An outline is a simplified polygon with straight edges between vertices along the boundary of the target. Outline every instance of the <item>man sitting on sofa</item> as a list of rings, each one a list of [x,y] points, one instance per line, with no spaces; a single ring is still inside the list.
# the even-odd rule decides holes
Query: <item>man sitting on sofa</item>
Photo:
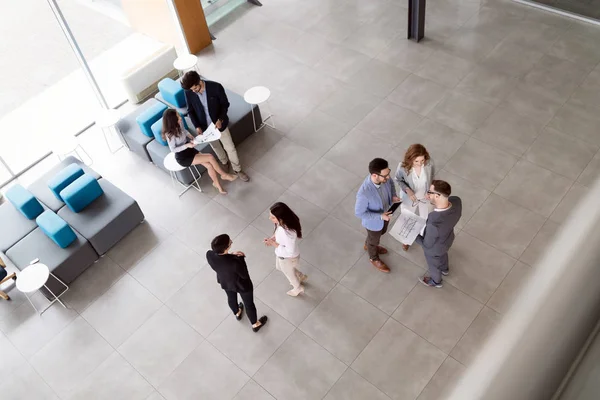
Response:
[[[249,181],[249,177],[242,170],[235,146],[228,128],[229,119],[227,113],[230,104],[223,87],[220,83],[201,79],[200,75],[194,71],[190,71],[185,74],[181,80],[181,84],[184,90],[189,114],[198,134],[202,134],[210,123],[214,123],[216,127],[221,131],[221,137],[220,141],[214,141],[210,143],[220,162],[225,166],[230,162],[234,173],[238,175],[241,180],[245,182]]]

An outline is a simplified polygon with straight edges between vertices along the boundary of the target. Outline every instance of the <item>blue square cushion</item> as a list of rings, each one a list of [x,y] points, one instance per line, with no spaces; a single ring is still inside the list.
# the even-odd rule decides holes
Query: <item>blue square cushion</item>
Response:
[[[66,187],[78,178],[84,174],[83,170],[80,166],[75,163],[73,163],[64,168],[48,181],[48,187],[52,192],[57,199],[62,202],[63,200],[60,196],[60,192]]]
[[[136,117],[136,121],[138,124],[143,134],[147,136],[152,138],[154,137],[153,133],[151,129],[152,124],[153,124],[161,118],[164,112],[168,108],[164,103],[156,102],[158,103],[150,107],[142,113]]]
[[[46,210],[36,218],[36,222],[42,231],[59,246],[62,248],[68,247],[72,242],[76,240],[76,235],[72,229],[64,220],[51,210]]]
[[[158,83],[158,87],[159,91],[162,95],[164,100],[169,103],[176,107],[183,108],[187,107],[186,103],[184,91],[179,83],[169,78],[165,78]]]
[[[104,193],[97,181],[92,175],[84,174],[60,192],[61,197],[65,203],[73,212],[77,213],[81,211]]]
[[[44,211],[42,206],[38,200],[34,197],[32,193],[19,184],[15,184],[6,192],[5,196],[13,205],[17,209],[27,218],[31,220],[35,219],[38,216]]]
[[[152,124],[151,129],[153,133],[155,140],[162,144],[164,146],[168,146],[168,143],[163,139],[162,134],[162,125],[163,121],[162,118]],[[184,128],[184,129],[188,130],[188,126],[185,119],[183,115],[181,115]]]

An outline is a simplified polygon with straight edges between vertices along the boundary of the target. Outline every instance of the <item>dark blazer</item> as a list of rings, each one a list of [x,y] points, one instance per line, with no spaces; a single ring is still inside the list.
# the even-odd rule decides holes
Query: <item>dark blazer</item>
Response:
[[[210,118],[213,123],[220,119],[222,121],[221,132],[227,128],[229,121],[227,114],[230,103],[223,87],[220,83],[206,80],[205,83],[205,88],[207,96],[209,114]],[[195,128],[200,128],[203,132],[208,127],[205,114],[204,108],[197,94],[190,90],[184,90],[189,115]]]
[[[217,273],[217,282],[221,285],[222,289],[242,293],[253,291],[253,285],[245,262],[245,258],[231,254],[226,254],[222,255],[210,250],[205,254],[210,267]]]
[[[422,245],[426,255],[442,255],[448,252],[455,238],[454,232],[454,228],[460,219],[462,214],[462,202],[460,198],[456,196],[450,196],[449,200],[453,207],[443,211],[433,211],[428,214],[424,236],[418,236],[416,242]]]

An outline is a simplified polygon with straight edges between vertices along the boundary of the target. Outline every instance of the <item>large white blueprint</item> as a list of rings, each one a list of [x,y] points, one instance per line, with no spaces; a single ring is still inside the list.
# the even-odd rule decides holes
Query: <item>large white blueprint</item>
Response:
[[[390,231],[390,235],[403,244],[412,245],[416,238],[423,230],[426,223],[426,219],[415,214],[405,209],[404,208],[395,222]]]

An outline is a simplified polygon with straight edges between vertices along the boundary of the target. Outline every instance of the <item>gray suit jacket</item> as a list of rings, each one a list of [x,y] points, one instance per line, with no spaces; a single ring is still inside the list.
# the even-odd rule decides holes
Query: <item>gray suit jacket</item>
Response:
[[[395,180],[399,186],[401,190],[401,196],[403,201],[408,201],[408,197],[406,194],[407,187],[414,191],[415,185],[411,174],[406,172],[404,168],[402,168],[401,163],[398,166],[395,176]],[[430,159],[428,163],[424,165],[424,170],[426,174],[427,178],[427,183],[426,187],[429,189],[431,182],[434,178],[435,168],[432,160]]]
[[[449,209],[442,211],[437,211],[431,212],[428,216],[424,236],[418,236],[416,242],[423,247],[426,256],[439,256],[445,254],[450,249],[455,237],[454,232],[454,228],[460,219],[462,214],[462,202],[460,198],[456,196],[450,196],[449,200],[452,205]]]

